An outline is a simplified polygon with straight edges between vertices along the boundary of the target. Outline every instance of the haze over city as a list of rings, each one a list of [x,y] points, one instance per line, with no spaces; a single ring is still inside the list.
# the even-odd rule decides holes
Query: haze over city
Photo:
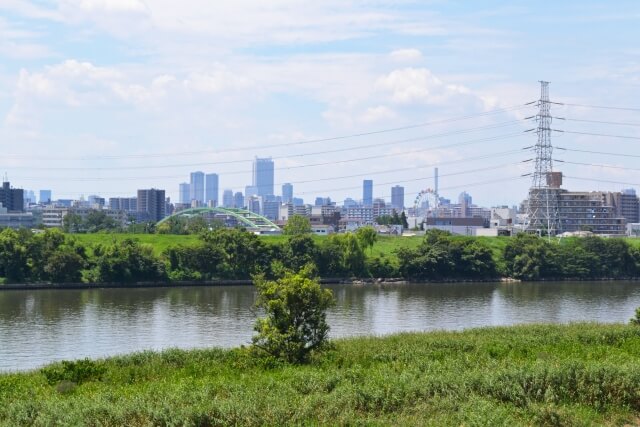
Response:
[[[311,204],[318,195],[341,203],[346,197],[361,198],[363,179],[373,179],[373,197],[390,200],[390,187],[404,185],[407,205],[420,190],[433,185],[433,167],[439,166],[441,195],[455,200],[461,191],[468,191],[479,206],[514,205],[526,198],[532,164],[523,162],[535,156],[522,148],[535,144],[535,134],[523,132],[536,126],[525,118],[536,114],[535,105],[524,105],[539,98],[539,79],[549,80],[551,101],[568,104],[635,107],[640,96],[640,52],[637,47],[640,6],[634,1],[619,1],[614,8],[596,1],[538,5],[525,2],[332,2],[215,2],[203,1],[81,0],[35,1],[4,0],[0,7],[0,139],[5,143],[0,168],[15,186],[29,190],[52,189],[54,198],[134,196],[139,188],[161,188],[177,202],[179,185],[194,171],[219,174],[219,190],[243,191],[250,183],[254,157],[273,157],[276,189],[288,181],[294,185],[294,194]],[[624,138],[554,132],[555,147],[627,154],[640,135],[635,111],[552,105],[552,115],[587,122],[554,120],[553,127],[559,130],[616,135]],[[620,191],[640,182],[638,171],[603,167],[602,164],[634,168],[635,159],[556,150],[554,158],[583,164],[554,163],[565,175],[565,185],[573,189]],[[625,122],[624,126],[592,121]]]

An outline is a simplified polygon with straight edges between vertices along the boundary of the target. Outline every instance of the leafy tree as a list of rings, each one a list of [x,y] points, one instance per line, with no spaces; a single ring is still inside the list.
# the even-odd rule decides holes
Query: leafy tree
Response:
[[[292,215],[288,220],[284,227],[283,231],[285,235],[293,235],[310,234],[312,230],[310,220],[306,216],[298,215]]]
[[[3,277],[12,282],[20,283],[29,277],[30,272],[27,246],[24,243],[24,239],[20,237],[19,233],[11,229],[5,229],[0,232],[0,277]]]
[[[377,232],[374,228],[370,226],[365,226],[367,227],[362,227],[356,230],[356,235],[362,247],[368,247],[371,252],[374,245],[378,238]]]
[[[57,250],[50,255],[46,260],[43,267],[43,278],[54,283],[65,283],[80,282],[82,279],[82,271],[86,264],[86,260],[84,256],[84,252],[76,250],[70,247],[64,247],[61,249]]]
[[[262,241],[254,234],[241,229],[216,229],[218,230],[208,231],[201,234],[201,238],[205,244],[214,246],[221,250],[226,268],[223,274],[220,278],[233,279],[249,279],[251,275],[266,272],[270,269],[271,259],[271,253]]]
[[[81,216],[72,212],[68,212],[63,218],[62,222],[63,224],[63,230],[67,233],[77,233],[82,231],[83,223]]]
[[[404,229],[408,229],[409,227],[408,220],[407,222],[407,217],[404,211],[403,211],[400,216],[401,224],[404,228]]]
[[[542,278],[555,277],[559,275],[561,269],[556,265],[557,255],[557,251],[546,240],[530,234],[520,233],[516,237],[509,240],[503,251],[503,257],[505,262],[506,272],[509,276],[519,279],[528,280],[534,280]]]
[[[630,321],[631,324],[640,326],[640,307],[638,307],[635,311],[635,315]]]
[[[309,235],[302,235],[298,234],[289,236],[286,242],[284,243],[280,258],[284,266],[290,270],[297,271],[309,264],[315,264],[318,250],[313,238]]]
[[[114,219],[108,216],[105,211],[99,210],[90,210],[82,223],[82,228],[89,233],[93,233],[103,231],[108,231],[115,230],[119,228],[118,222]]]
[[[424,239],[416,249],[401,248],[396,251],[399,262],[399,270],[403,277],[415,279],[477,278],[496,277],[496,266],[490,248],[475,239],[468,238],[454,237],[449,232],[433,229],[427,232]]]
[[[165,265],[153,254],[153,248],[149,245],[141,244],[134,240],[130,239],[125,239],[119,242],[115,242],[108,246],[99,246],[94,248],[95,262],[95,266],[91,275],[91,279],[100,282],[126,282],[149,281],[160,281],[166,279]]]
[[[258,291],[257,308],[264,310],[266,316],[257,320],[255,327],[256,334],[253,339],[254,346],[279,359],[292,363],[303,363],[307,361],[311,353],[322,349],[327,343],[329,327],[326,321],[326,310],[333,305],[334,301],[332,293],[329,289],[322,289],[318,281],[309,277],[304,270],[300,274],[287,273],[281,278],[274,281],[269,281],[260,276],[255,278],[255,283]]]

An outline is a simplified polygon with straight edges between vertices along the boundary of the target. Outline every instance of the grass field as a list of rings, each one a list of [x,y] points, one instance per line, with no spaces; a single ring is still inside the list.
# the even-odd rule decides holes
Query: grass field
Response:
[[[570,325],[538,325],[477,329],[460,332],[441,332],[402,334],[380,338],[361,338],[336,341],[334,349],[305,366],[288,366],[251,357],[249,349],[148,352],[99,361],[84,370],[84,381],[70,382],[48,381],[41,371],[0,375],[0,425],[74,425],[129,426],[168,425],[201,426],[226,425],[469,425],[637,425],[640,421],[640,327],[620,325],[574,324]],[[60,371],[62,365],[58,364],[44,370],[49,373]]]

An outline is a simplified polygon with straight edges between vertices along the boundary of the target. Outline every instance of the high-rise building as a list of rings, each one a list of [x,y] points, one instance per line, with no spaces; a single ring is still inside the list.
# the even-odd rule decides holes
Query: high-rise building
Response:
[[[247,185],[249,186],[245,186],[245,196],[248,197],[256,195],[257,197],[258,193],[258,190],[256,186],[252,185]]]
[[[137,211],[147,216],[148,220],[156,222],[164,218],[166,213],[165,194],[165,190],[153,189],[143,189],[137,191]]]
[[[33,190],[28,190],[23,192],[24,205],[35,204],[36,202],[36,198],[35,194]]]
[[[124,211],[133,212],[137,211],[137,198],[133,197],[127,198],[118,197],[116,198],[109,198],[109,208],[112,210],[119,210]]]
[[[225,189],[223,193],[222,200],[222,206],[225,208],[233,208],[234,206],[234,196],[233,191],[229,189]]]
[[[363,180],[363,200],[362,202],[364,206],[372,206],[373,202],[373,180]]]
[[[398,212],[404,211],[404,187],[397,185],[391,188],[391,206]]]
[[[357,202],[353,199],[349,197],[345,199],[343,203],[344,208],[346,208],[353,207],[357,205]]]
[[[274,193],[274,161],[270,158],[259,158],[257,156],[253,164],[253,180],[252,184],[257,190],[256,194],[260,196],[273,195]]]
[[[24,212],[24,189],[15,189],[11,187],[9,182],[3,182],[2,186],[0,189],[0,203],[10,213],[15,212]]]
[[[236,192],[234,195],[233,207],[238,209],[242,209],[245,207],[244,196],[242,192]]]
[[[205,190],[205,203],[210,204],[214,207],[218,205],[219,189],[219,179],[218,174],[212,173],[210,174],[206,174],[206,180],[205,178],[206,183]]]
[[[105,206],[106,202],[105,198],[101,197],[97,195],[89,195],[88,198],[88,204],[90,208],[97,209],[101,209]]]
[[[38,202],[41,204],[50,204],[52,200],[52,191],[50,190],[40,190],[39,193],[39,198]]]
[[[203,205],[205,202],[205,174],[200,171],[190,173],[190,202],[196,201],[198,204]]]
[[[472,205],[472,196],[465,192],[461,192],[458,198],[458,202],[460,206],[460,216],[466,218],[471,216],[470,213],[470,209]]]
[[[292,202],[293,196],[293,185],[289,183],[286,183],[282,185],[282,203],[287,204]]]
[[[621,211],[621,215],[625,218],[627,223],[636,223],[640,222],[640,205],[639,200],[634,189],[623,189],[621,195],[621,201],[620,205]]]
[[[189,183],[180,183],[179,186],[179,203],[184,204],[190,204],[191,202],[190,185]]]

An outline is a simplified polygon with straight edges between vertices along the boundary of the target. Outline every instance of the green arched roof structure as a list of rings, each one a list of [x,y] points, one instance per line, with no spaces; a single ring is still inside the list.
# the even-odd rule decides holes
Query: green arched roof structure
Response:
[[[179,211],[170,216],[164,218],[156,224],[158,225],[163,223],[174,217],[191,217],[207,213],[223,215],[234,218],[236,219],[238,223],[248,228],[260,230],[271,231],[280,229],[277,225],[265,217],[250,211],[242,209],[215,207],[200,207],[196,208],[191,208]]]

